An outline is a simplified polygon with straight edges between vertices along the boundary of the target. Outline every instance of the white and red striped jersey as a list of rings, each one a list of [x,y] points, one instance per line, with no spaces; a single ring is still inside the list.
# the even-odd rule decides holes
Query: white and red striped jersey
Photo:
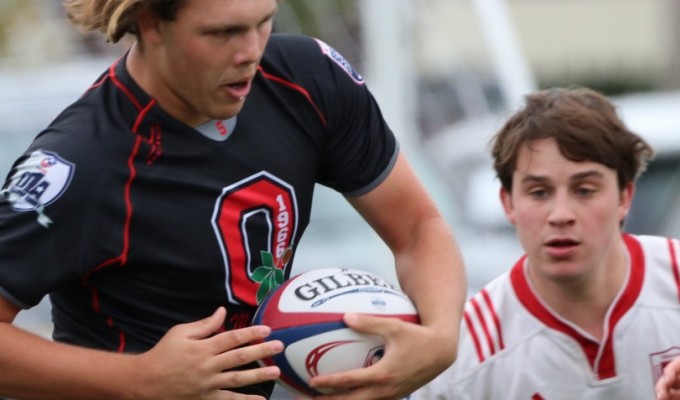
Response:
[[[525,257],[521,258],[510,271],[500,276],[467,301],[461,330],[458,357],[454,365],[428,384],[411,395],[410,400],[496,399],[511,400],[655,399],[654,384],[666,363],[680,354],[680,244],[678,240],[651,236],[624,235],[631,265],[624,285],[607,312],[603,338],[598,340],[551,310],[536,294],[527,279]]]

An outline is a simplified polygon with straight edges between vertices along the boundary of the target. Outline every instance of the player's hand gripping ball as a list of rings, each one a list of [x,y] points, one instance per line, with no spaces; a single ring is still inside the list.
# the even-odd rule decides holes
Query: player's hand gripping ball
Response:
[[[296,276],[285,282],[262,301],[255,314],[252,324],[269,326],[273,330],[267,340],[281,340],[286,348],[281,354],[260,361],[260,365],[277,365],[282,370],[279,383],[296,393],[303,396],[326,394],[309,387],[307,383],[314,376],[339,372],[370,366],[380,359],[384,350],[384,343],[380,337],[354,331],[344,324],[343,315],[348,312],[398,318],[408,322],[419,323],[419,319],[415,306],[407,296],[387,281],[371,273],[354,269],[331,268],[308,271]]]

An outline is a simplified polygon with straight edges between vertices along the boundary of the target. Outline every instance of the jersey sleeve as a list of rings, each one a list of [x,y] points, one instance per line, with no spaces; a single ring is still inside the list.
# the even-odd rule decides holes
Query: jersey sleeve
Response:
[[[331,78],[338,92],[328,107],[329,123],[331,135],[325,158],[324,170],[325,184],[334,187],[338,186],[346,195],[359,195],[369,191],[380,183],[387,175],[396,161],[398,145],[394,136],[383,116],[377,103],[361,76],[341,54],[323,42],[317,41],[322,53],[332,72]],[[352,184],[350,179],[357,179],[358,183]]]
[[[458,356],[454,364],[445,370],[431,381],[417,390],[408,397],[407,400],[474,400],[469,393],[462,389],[459,381],[466,370],[470,370],[475,367],[469,363],[470,347],[474,345],[469,341],[469,336],[463,323],[461,326],[461,334],[459,342]]]
[[[501,307],[503,295],[508,286],[505,281],[505,276],[500,276],[490,283],[481,291],[477,293],[466,301],[459,332],[457,357],[454,363],[434,379],[413,393],[409,400],[474,400],[485,397],[484,393],[489,393],[486,387],[490,377],[493,377],[494,360],[492,358],[502,350],[502,340],[499,336],[502,330],[496,323],[501,323],[495,318],[497,307]]]
[[[368,88],[363,78],[341,54],[321,40],[305,37],[289,36],[285,57],[291,65],[290,70],[307,90],[325,121],[326,130],[318,182],[349,196],[364,194],[374,188],[388,175],[396,160],[399,148],[396,138],[386,122],[374,97]]]
[[[103,178],[111,172],[111,164],[104,153],[93,142],[71,132],[77,132],[75,125],[65,128],[63,124],[60,128],[49,128],[40,135],[13,165],[2,188],[0,199],[0,294],[18,307],[26,309],[35,305],[48,293],[67,281],[72,282],[82,278],[89,268],[115,256],[122,247],[122,239],[119,234],[122,221],[120,208],[114,200],[122,189],[106,183],[112,181]],[[83,131],[89,130],[81,125]],[[82,120],[73,124],[80,125]]]

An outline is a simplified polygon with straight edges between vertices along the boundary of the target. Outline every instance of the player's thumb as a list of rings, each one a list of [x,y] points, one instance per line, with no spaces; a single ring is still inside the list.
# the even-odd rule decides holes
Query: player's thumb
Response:
[[[226,316],[226,311],[224,307],[219,307],[212,315],[208,317],[190,324],[191,327],[188,333],[188,337],[196,339],[202,339],[211,336],[221,330]]]
[[[375,316],[365,314],[351,313],[345,313],[343,319],[346,325],[355,330],[360,332],[373,334],[384,333],[387,331],[392,321],[389,320],[392,318]]]

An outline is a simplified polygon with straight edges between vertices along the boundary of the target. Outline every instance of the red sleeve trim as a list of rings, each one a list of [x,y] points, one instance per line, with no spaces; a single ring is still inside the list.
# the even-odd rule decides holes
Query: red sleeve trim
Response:
[[[292,89],[303,95],[312,106],[321,120],[324,126],[327,126],[327,122],[326,118],[305,88],[292,82],[286,80],[282,78],[275,76],[264,71],[261,66],[258,66],[258,69],[264,78],[287,87]]]

